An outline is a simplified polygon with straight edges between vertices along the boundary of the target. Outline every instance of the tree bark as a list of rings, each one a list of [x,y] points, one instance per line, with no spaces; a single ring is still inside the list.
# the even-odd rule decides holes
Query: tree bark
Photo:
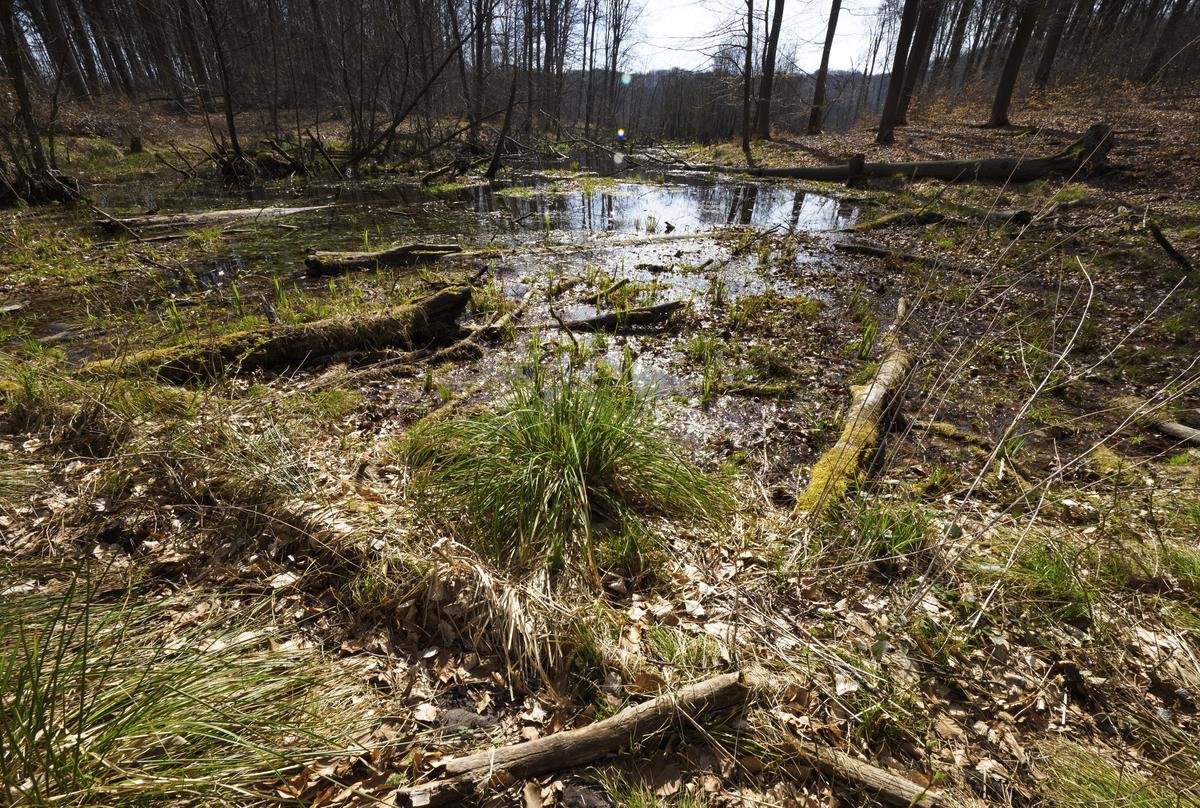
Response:
[[[864,163],[859,168],[853,164],[810,167],[778,168],[744,168],[710,165],[689,165],[688,169],[720,173],[841,182],[860,177],[879,178],[901,175],[908,179],[938,179],[955,182],[987,181],[1006,182],[1027,182],[1053,174],[1074,175],[1088,164],[1101,161],[1112,146],[1112,130],[1105,123],[1093,124],[1080,139],[1059,154],[1040,158],[1002,157],[973,160],[957,160],[881,163]]]
[[[53,68],[55,72],[63,71],[67,84],[78,99],[86,101],[90,100],[91,95],[79,61],[67,32],[58,0],[42,0],[41,6],[48,29],[45,33],[50,54],[54,61]]]
[[[444,256],[461,252],[459,245],[415,243],[378,251],[358,252],[317,251],[307,257],[305,263],[308,275],[314,277],[335,276],[358,270],[375,269],[383,267],[400,267],[432,262]]]
[[[813,99],[807,129],[808,135],[816,135],[821,133],[823,124],[823,117],[826,95],[826,86],[829,62],[842,0],[833,0],[831,8],[822,56],[815,82]]]
[[[778,42],[781,31],[785,0],[775,0],[775,4],[760,81],[756,115],[758,127],[758,134],[761,139],[769,140],[771,136],[770,129],[770,108],[775,75]],[[827,64],[828,45],[827,44],[825,63]],[[835,10],[840,1],[835,0]]]
[[[17,117],[25,132],[30,159],[30,167],[38,173],[47,173],[48,166],[32,111],[32,107],[28,85],[26,81],[22,56],[22,48],[17,38],[23,35],[17,29],[13,0],[0,0],[0,25],[3,29],[2,51],[3,61],[14,88],[14,92],[17,98]]]
[[[905,0],[896,43],[892,71],[889,79],[887,92],[876,138],[878,144],[891,144],[894,140],[894,129],[896,125],[901,92],[903,85],[908,54],[916,21],[920,0]]]
[[[336,354],[394,347],[412,348],[440,343],[455,331],[455,319],[463,312],[470,297],[470,288],[460,287],[442,291],[420,302],[381,313],[354,318],[336,317],[298,325],[268,326],[224,335],[205,341],[144,351],[127,356],[93,362],[83,368],[86,373],[154,374],[167,381],[178,382],[217,378],[225,374],[308,365]]]
[[[1011,47],[1002,70],[989,121],[989,126],[997,127],[1009,125],[1008,112],[1022,63],[1041,9],[1041,0],[1025,0]]]
[[[126,233],[131,231],[146,232],[158,232],[196,227],[211,227],[240,221],[269,219],[330,208],[330,205],[295,207],[270,207],[235,209],[225,209],[186,214],[158,214],[125,218],[108,218],[96,220],[95,224],[98,228],[110,232]]]
[[[627,708],[612,717],[581,728],[565,731],[534,740],[491,749],[441,762],[435,771],[440,779],[401,790],[397,795],[399,804],[410,806],[435,806],[461,802],[484,787],[505,784],[566,769],[576,768],[617,753],[620,749],[644,737],[660,733],[703,714],[735,707],[747,700],[750,690],[740,673],[727,673]]]

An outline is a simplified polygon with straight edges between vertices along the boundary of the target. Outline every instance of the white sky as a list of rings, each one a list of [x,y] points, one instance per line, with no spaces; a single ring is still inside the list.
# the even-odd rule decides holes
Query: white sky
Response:
[[[640,18],[631,61],[636,70],[651,70],[675,67],[695,69],[708,67],[709,61],[699,50],[714,41],[710,34],[738,14],[738,31],[744,31],[741,21],[745,14],[744,0],[645,0],[645,9]],[[785,0],[784,22],[779,45],[781,54],[795,50],[799,67],[806,71],[815,71],[819,64],[831,4],[830,0]],[[831,56],[831,69],[861,69],[861,62],[869,45],[869,29],[879,0],[843,0]],[[764,0],[755,0],[755,48],[760,53],[763,31],[762,11]]]

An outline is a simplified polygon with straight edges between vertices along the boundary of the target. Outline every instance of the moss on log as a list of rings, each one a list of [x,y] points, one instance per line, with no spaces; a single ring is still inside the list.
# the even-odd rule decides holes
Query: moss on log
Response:
[[[862,471],[879,444],[891,403],[906,379],[911,365],[911,357],[899,341],[898,328],[906,313],[906,301],[902,298],[898,305],[896,318],[882,342],[886,355],[868,384],[852,387],[852,400],[843,429],[837,442],[822,454],[813,467],[809,484],[797,500],[796,510],[816,515],[842,499]]]
[[[440,343],[452,335],[456,329],[455,320],[463,312],[470,297],[470,288],[460,287],[442,291],[417,303],[362,317],[336,317],[303,324],[264,327],[219,336],[208,340],[149,350],[92,363],[83,368],[86,373],[154,374],[167,381],[179,382],[218,377],[226,374],[258,370],[300,367],[339,353],[397,347],[411,349]]]

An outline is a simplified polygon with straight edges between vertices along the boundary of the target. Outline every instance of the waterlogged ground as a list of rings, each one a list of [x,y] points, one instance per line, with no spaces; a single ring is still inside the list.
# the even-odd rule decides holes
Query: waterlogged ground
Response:
[[[152,163],[90,179],[94,206],[3,213],[0,260],[0,342],[32,388],[93,360],[268,324],[360,317],[468,280],[476,284],[462,333],[509,312],[521,312],[477,358],[370,376],[380,356],[224,379],[204,388],[201,408],[172,428],[179,391],[134,409],[112,445],[77,454],[103,415],[50,398],[46,413],[20,412],[0,450],[0,549],[11,555],[99,558],[219,612],[227,599],[267,604],[289,647],[320,648],[365,686],[380,756],[370,774],[313,766],[295,780],[300,791],[390,774],[424,778],[434,757],[547,734],[606,715],[627,701],[755,661],[805,680],[770,703],[770,718],[789,737],[813,738],[914,780],[1003,805],[1122,804],[1111,792],[1071,779],[1097,771],[1166,806],[1195,785],[1200,639],[1199,454],[1129,415],[1126,396],[1165,403],[1180,420],[1200,428],[1196,352],[1200,291],[1139,223],[1152,217],[1185,255],[1200,259],[1200,207],[1163,195],[1156,154],[1193,155],[1175,123],[1116,148],[1117,171],[1011,187],[884,181],[865,189],[727,180],[686,173],[579,171],[560,163],[511,167],[503,182],[457,181],[429,187],[390,176],[355,182],[278,182],[240,192],[205,182],[177,183]],[[653,569],[530,596],[511,571],[455,546],[413,493],[392,439],[429,414],[487,408],[535,364],[584,377],[629,374],[656,396],[656,411],[698,464],[727,480],[739,509],[716,529],[663,522]],[[915,369],[875,472],[825,519],[798,518],[791,500],[841,428],[851,386],[871,378],[901,294],[911,306],[900,333]],[[654,759],[644,790],[721,805],[872,803],[842,785],[777,773],[796,759],[761,746],[745,756],[739,743],[673,747]],[[1070,139],[1065,122],[1033,133],[913,125],[887,158],[1058,152]],[[318,203],[322,211],[141,239],[103,234],[92,221],[103,216]],[[457,244],[470,253],[418,267],[309,279],[302,261],[312,250],[370,250],[414,241]],[[512,633],[574,641],[594,655],[562,671],[585,685],[522,678]],[[685,305],[673,320],[606,334],[566,333],[559,322],[675,301]],[[842,232],[884,214],[934,211],[942,222]],[[1059,211],[1017,225],[987,219],[990,208],[1043,212],[1061,202]],[[853,237],[908,256],[866,257],[835,248]],[[754,147],[785,165],[807,158],[779,142]],[[137,382],[105,398],[92,387],[63,385],[120,409]],[[851,146],[874,154],[864,131]]]
[[[102,236],[89,222],[103,215],[89,210],[38,213],[28,227],[60,226],[79,232],[79,278],[66,288],[54,283],[24,285],[23,310],[4,322],[10,336],[64,351],[77,363],[159,344],[190,340],[275,319],[299,321],[369,310],[483,273],[475,320],[483,322],[498,308],[525,305],[514,331],[481,362],[435,368],[421,384],[405,381],[372,384],[364,391],[374,407],[362,417],[385,431],[400,430],[448,396],[486,399],[528,360],[532,342],[583,374],[619,372],[629,364],[636,379],[662,397],[664,414],[678,433],[716,462],[749,463],[775,481],[786,482],[792,468],[812,455],[833,416],[858,341],[877,316],[868,302],[878,285],[831,251],[826,242],[859,219],[860,205],[806,189],[759,182],[715,182],[701,175],[607,176],[568,170],[519,169],[504,183],[466,181],[431,187],[385,180],[351,183],[278,183],[238,192],[208,184],[164,182],[161,175],[97,185],[92,192],[96,209],[117,217],[250,207],[329,205],[324,209],[275,220],[193,229],[162,239]],[[465,249],[499,248],[499,258],[445,259],[427,267],[358,273],[335,279],[308,278],[302,259],[315,249],[374,249],[415,241],[459,244]],[[568,337],[555,319],[570,320],[672,301],[688,304],[672,324],[621,333]],[[88,271],[91,259],[112,267]]]

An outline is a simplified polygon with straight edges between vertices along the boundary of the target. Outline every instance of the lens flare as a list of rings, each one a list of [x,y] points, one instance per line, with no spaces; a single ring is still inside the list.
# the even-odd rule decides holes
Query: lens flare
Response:
[[[623,85],[627,86],[631,84],[633,78],[632,73],[628,72],[624,72],[621,77],[621,81]]]

